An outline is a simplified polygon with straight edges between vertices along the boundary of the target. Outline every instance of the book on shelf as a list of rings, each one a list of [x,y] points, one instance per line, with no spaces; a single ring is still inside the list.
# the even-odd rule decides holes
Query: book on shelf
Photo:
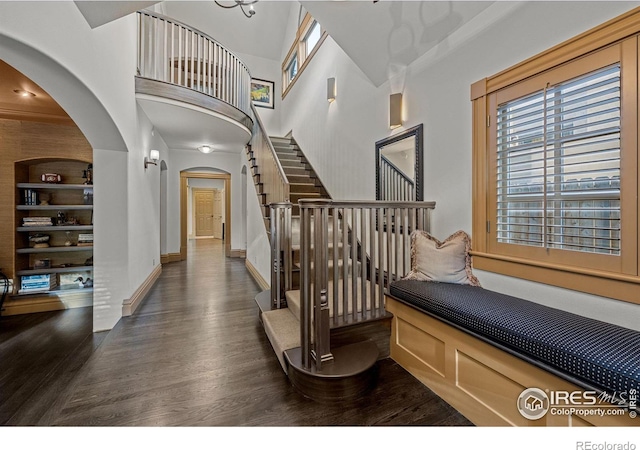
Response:
[[[91,233],[81,233],[79,234],[78,235],[77,246],[92,246],[93,244],[93,234]]]
[[[25,189],[24,192],[24,205],[32,206],[38,204],[38,192],[32,189]]]
[[[52,218],[47,216],[42,217],[38,217],[32,216],[34,217],[25,217],[22,219],[23,223],[23,226],[27,227],[32,226],[52,226],[53,224]]]

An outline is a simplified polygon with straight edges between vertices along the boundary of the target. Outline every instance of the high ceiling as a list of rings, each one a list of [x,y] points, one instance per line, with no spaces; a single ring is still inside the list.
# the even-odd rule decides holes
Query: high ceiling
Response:
[[[260,57],[279,62],[291,42],[285,42],[285,34],[297,18],[301,5],[315,17],[341,47],[377,87],[381,85],[474,19],[493,3],[481,1],[407,1],[383,0],[376,2],[367,0],[357,1],[314,1],[260,0],[255,6],[256,14],[250,19],[246,18],[238,8],[226,9],[217,6],[213,0],[199,1],[176,0],[172,1],[92,1],[76,0],[76,5],[91,27],[95,28],[141,9],[148,7],[189,25],[211,36],[234,52]],[[55,101],[29,79],[0,61],[0,113],[2,117],[24,118],[30,115],[35,120],[63,123],[71,123],[70,119]],[[35,93],[36,97],[21,97],[12,91],[16,89],[25,89]],[[169,142],[180,147],[170,136],[163,136]],[[225,4],[231,4],[230,0],[219,0]]]
[[[488,1],[382,1],[374,3],[370,1],[302,1],[303,5],[376,86],[380,86],[458,30],[495,2]]]

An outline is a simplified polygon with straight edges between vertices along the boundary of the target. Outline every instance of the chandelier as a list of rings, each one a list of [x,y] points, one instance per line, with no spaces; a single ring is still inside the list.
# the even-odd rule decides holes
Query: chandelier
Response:
[[[221,3],[216,0],[214,0],[217,5],[223,8],[230,9],[239,6],[244,14],[247,18],[251,18],[255,13],[253,6],[259,0],[233,0],[234,3],[230,5],[226,5]],[[245,10],[245,7],[248,7],[248,10]]]

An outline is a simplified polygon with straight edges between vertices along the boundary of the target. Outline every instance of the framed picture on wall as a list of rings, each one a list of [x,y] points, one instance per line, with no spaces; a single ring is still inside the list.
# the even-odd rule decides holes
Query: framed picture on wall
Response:
[[[252,101],[255,106],[264,107],[274,109],[274,82],[254,78],[251,81],[251,97]]]

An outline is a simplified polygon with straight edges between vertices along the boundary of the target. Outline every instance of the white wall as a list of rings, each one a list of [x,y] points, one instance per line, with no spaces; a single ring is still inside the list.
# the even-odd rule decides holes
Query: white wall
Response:
[[[235,53],[248,67],[252,78],[260,79],[274,82],[274,108],[257,107],[258,114],[269,135],[282,136],[281,132],[280,123],[281,97],[282,89],[281,62],[251,55]]]
[[[145,171],[142,160],[152,146],[166,152],[162,142],[149,136],[151,127],[147,118],[138,110],[134,94],[134,76],[136,72],[136,22],[134,14],[92,30],[73,2],[45,2],[0,2],[0,58],[18,69],[48,92],[71,116],[94,149],[94,222],[95,226],[94,259],[94,331],[111,329],[121,317],[123,301],[131,297],[159,262],[160,247],[159,224],[159,169],[154,166]]]
[[[441,239],[460,229],[470,232],[472,220],[471,189],[471,116],[470,85],[593,27],[634,7],[637,3],[613,2],[496,2],[469,24],[411,65],[399,76],[376,88],[331,38],[327,39],[284,100],[281,121],[282,129],[290,129],[332,196],[338,199],[375,199],[375,141],[418,124],[424,123],[425,200],[436,200],[432,232]],[[540,302],[548,302],[563,309],[637,329],[640,325],[633,317],[638,317],[638,306],[502,276],[476,271],[484,287]],[[392,133],[388,128],[388,110],[389,94],[403,92],[405,125]],[[325,100],[326,80],[335,76],[337,85],[337,100],[330,104]],[[294,39],[289,35],[284,42]]]

